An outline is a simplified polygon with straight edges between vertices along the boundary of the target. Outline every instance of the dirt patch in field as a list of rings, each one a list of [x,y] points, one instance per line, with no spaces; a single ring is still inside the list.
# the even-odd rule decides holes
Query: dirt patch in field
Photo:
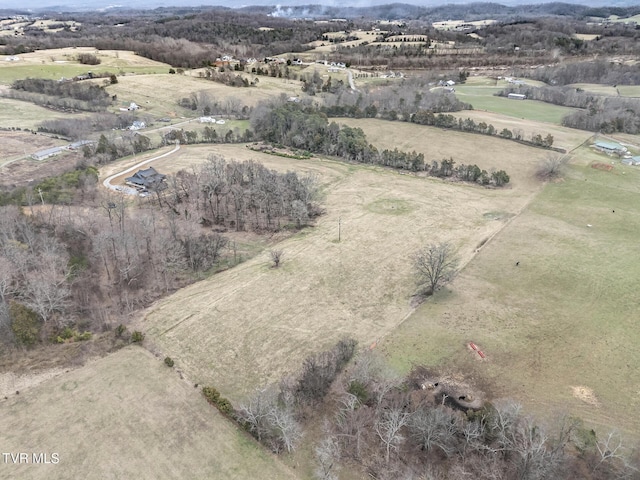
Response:
[[[596,407],[600,406],[599,402],[595,394],[591,388],[583,386],[572,386],[571,388],[573,396],[578,399],[588,404]]]
[[[592,165],[591,163],[591,168],[604,171],[610,171],[614,169],[614,166],[609,164],[599,163],[593,163]]]

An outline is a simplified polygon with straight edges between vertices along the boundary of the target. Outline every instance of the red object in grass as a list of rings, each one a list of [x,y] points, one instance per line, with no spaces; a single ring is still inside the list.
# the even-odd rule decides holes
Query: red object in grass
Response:
[[[475,351],[479,350],[478,349],[476,345],[473,342],[469,342],[469,346]]]

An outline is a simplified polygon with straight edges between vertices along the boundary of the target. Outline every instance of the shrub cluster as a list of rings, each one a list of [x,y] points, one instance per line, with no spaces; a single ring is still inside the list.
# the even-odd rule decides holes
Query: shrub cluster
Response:
[[[208,402],[216,407],[222,414],[227,415],[231,415],[234,411],[232,404],[229,400],[221,396],[219,392],[213,387],[203,387],[202,391],[204,395]]]

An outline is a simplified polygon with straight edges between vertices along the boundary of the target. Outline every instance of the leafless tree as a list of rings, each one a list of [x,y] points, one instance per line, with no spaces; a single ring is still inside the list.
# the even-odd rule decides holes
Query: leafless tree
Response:
[[[399,446],[403,443],[405,439],[401,432],[402,428],[407,424],[409,417],[408,413],[404,412],[398,407],[391,407],[387,410],[383,411],[375,423],[374,428],[385,448],[385,463],[389,463],[391,450],[397,450]]]
[[[371,422],[372,412],[369,408],[361,404],[356,396],[346,392],[340,399],[340,407],[336,417],[336,425],[338,432],[338,437],[342,442],[346,446],[353,449],[352,454],[354,458],[360,459],[364,444],[365,434]]]
[[[455,450],[455,446],[456,436],[459,430],[459,425],[458,418],[446,407],[441,406],[434,408],[421,408],[412,414],[409,423],[412,436],[419,444],[423,449],[429,451],[433,448],[438,448],[447,456],[451,455]]]
[[[7,302],[7,296],[13,292],[13,283],[14,279],[13,266],[11,262],[4,256],[0,256],[0,302]]]
[[[281,260],[284,254],[284,250],[279,249],[275,249],[270,251],[270,256],[273,263],[274,268],[278,268],[281,262]]]
[[[286,404],[280,396],[277,387],[272,385],[264,389],[256,391],[249,400],[241,405],[237,413],[239,421],[246,424],[249,431],[260,441],[268,445],[272,450],[277,451],[284,449],[290,452],[294,450],[302,435],[301,427],[295,419],[292,406]]]
[[[559,177],[570,159],[570,154],[549,154],[541,161],[536,170],[536,175],[543,180],[553,179]]]
[[[597,452],[597,462],[592,469],[592,473],[599,469],[602,465],[616,460],[617,459],[623,459],[624,448],[620,434],[616,431],[610,431],[605,437],[597,439],[595,445]]]
[[[315,454],[317,463],[317,467],[315,471],[315,477],[319,480],[338,480],[337,471],[339,470],[339,466],[338,462],[340,458],[340,445],[336,437],[330,435],[325,437],[315,449]]]
[[[69,304],[68,300],[70,292],[66,277],[58,274],[49,269],[44,269],[40,271],[31,272],[28,276],[24,292],[25,304],[34,311],[39,314],[45,324],[52,319],[54,313],[63,311]]]
[[[490,429],[491,433],[496,439],[497,448],[496,452],[508,452],[514,449],[516,433],[521,413],[521,404],[510,401],[503,403],[496,402],[489,418],[488,428]]]
[[[428,286],[428,293],[433,294],[442,285],[452,279],[456,272],[458,264],[458,260],[453,247],[449,242],[435,244],[431,244],[419,251],[413,256],[414,266],[420,283]]]

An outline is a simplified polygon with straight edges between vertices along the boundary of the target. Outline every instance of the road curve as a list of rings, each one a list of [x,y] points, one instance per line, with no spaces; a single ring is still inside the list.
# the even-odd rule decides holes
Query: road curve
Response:
[[[126,194],[133,195],[137,195],[138,191],[132,188],[128,187],[120,187],[119,189],[115,186],[111,184],[111,180],[122,175],[129,173],[145,165],[161,158],[163,158],[176,152],[180,149],[180,145],[181,144],[177,143],[174,149],[170,151],[155,157],[146,160],[136,164],[130,167],[125,170],[109,176],[102,182],[104,187],[114,191],[119,191]]]

